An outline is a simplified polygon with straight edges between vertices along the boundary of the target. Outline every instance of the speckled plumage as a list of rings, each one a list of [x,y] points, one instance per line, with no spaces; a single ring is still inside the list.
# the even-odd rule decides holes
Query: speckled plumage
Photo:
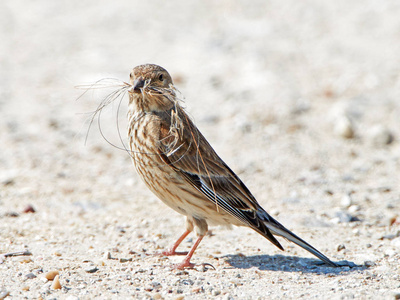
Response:
[[[199,237],[192,249],[184,260],[177,268],[192,267],[190,260],[196,248],[208,230],[208,224],[247,226],[253,229],[268,239],[279,248],[284,250],[273,234],[282,236],[294,242],[332,266],[337,266],[320,252],[288,230],[268,214],[259,204],[241,180],[222,160],[193,123],[180,105],[171,77],[165,69],[156,65],[148,64],[135,67],[130,75],[129,108],[128,116],[129,120],[128,133],[132,159],[138,173],[152,192],[166,204],[173,209],[187,217],[186,231],[170,250],[163,253],[167,255],[173,255],[180,242],[194,229]]]

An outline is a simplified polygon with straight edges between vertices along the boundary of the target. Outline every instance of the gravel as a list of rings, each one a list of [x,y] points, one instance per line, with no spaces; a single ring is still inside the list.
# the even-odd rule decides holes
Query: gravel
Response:
[[[400,165],[400,55],[400,7],[397,1],[269,1],[255,0],[251,5],[246,1],[164,1],[156,4],[152,1],[59,1],[55,4],[39,1],[0,1],[0,299],[193,299],[276,299],[287,298],[322,299],[399,299]],[[184,230],[183,218],[164,205],[149,192],[136,174],[119,138],[118,130],[125,136],[127,100],[110,105],[101,116],[101,131],[112,146],[101,135],[97,121],[89,128],[90,114],[113,88],[85,91],[74,86],[88,84],[103,78],[116,78],[127,81],[131,68],[141,63],[157,63],[169,70],[182,94],[188,111],[216,151],[243,180],[264,208],[286,226],[339,264],[339,268],[326,267],[304,250],[281,239],[285,252],[280,251],[256,233],[246,228],[212,228],[212,234],[204,239],[193,257],[196,269],[179,271],[170,268],[183,257],[165,257],[154,255],[172,244]],[[195,237],[191,235],[177,250],[188,251]]]

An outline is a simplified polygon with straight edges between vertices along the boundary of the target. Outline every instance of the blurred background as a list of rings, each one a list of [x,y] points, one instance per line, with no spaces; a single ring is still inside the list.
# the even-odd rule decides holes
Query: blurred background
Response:
[[[359,1],[294,1],[258,0],[250,1],[48,1],[0,1],[0,214],[2,218],[0,236],[6,241],[3,252],[17,244],[29,244],[31,249],[42,245],[40,237],[34,243],[30,237],[52,235],[62,248],[62,230],[79,234],[65,238],[82,242],[89,233],[79,231],[83,224],[97,224],[101,218],[121,222],[133,230],[148,216],[160,217],[148,225],[159,229],[159,221],[175,227],[172,237],[180,231],[181,218],[170,220],[170,211],[148,191],[136,175],[127,154],[109,145],[102,137],[95,121],[88,134],[90,114],[113,89],[84,91],[75,87],[93,83],[103,78],[116,78],[128,82],[131,68],[142,63],[157,63],[169,71],[183,96],[187,110],[218,153],[244,181],[262,205],[287,226],[330,227],[357,219],[372,226],[394,224],[400,209],[400,146],[400,1]],[[117,125],[118,101],[107,108],[101,121],[102,131],[112,143],[120,147]],[[41,215],[9,219],[5,216],[11,211],[21,212],[28,203]],[[119,111],[121,136],[126,136],[125,121],[127,98]],[[56,228],[61,221],[74,229]],[[331,243],[339,242],[341,236],[338,232]]]
[[[398,144],[386,147],[399,137],[400,61],[400,4],[396,1],[371,1],[304,2],[256,1],[249,5],[244,1],[164,1],[119,1],[113,4],[106,1],[87,2],[77,1],[5,1],[1,3],[0,85],[1,173],[5,181],[15,178],[25,179],[38,189],[43,179],[53,183],[54,174],[96,176],[92,168],[98,169],[94,148],[122,161],[123,169],[117,168],[114,175],[129,172],[131,168],[123,164],[130,160],[124,153],[109,146],[98,133],[96,124],[84,145],[90,114],[109,91],[90,92],[78,100],[83,91],[74,86],[92,83],[103,78],[116,78],[127,81],[130,70],[140,63],[158,63],[170,72],[185,99],[188,111],[223,158],[237,170],[264,187],[265,179],[253,178],[252,174],[259,172],[269,180],[280,179],[322,164],[329,170],[350,173],[349,161],[359,163],[352,168],[369,168],[371,151],[386,158],[389,152],[397,159],[386,167],[398,168]],[[102,129],[112,142],[118,143],[114,104],[111,114],[103,118]],[[114,168],[111,160],[106,162],[107,170]],[[125,113],[122,109],[119,119],[124,120]]]

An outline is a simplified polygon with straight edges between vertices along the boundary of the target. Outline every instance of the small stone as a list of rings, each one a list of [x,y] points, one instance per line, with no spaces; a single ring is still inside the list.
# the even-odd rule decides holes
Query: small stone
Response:
[[[105,252],[103,256],[104,259],[107,260],[112,259],[111,253],[108,251],[109,252]]]
[[[340,244],[337,246],[337,250],[338,252],[342,250],[346,249],[346,248],[344,244]]]
[[[17,177],[17,173],[16,170],[10,170],[12,171],[1,172],[0,175],[0,184],[5,185],[3,186],[13,185],[15,182],[15,178]]]
[[[395,216],[390,218],[389,219],[389,225],[391,226],[395,225],[399,225],[400,223],[400,218],[399,216]]]
[[[85,272],[90,273],[94,273],[98,271],[99,269],[95,266],[90,266],[90,267],[85,269]]]
[[[57,289],[61,289],[61,285],[59,279],[59,275],[56,275],[53,280],[53,282],[51,286],[51,288],[56,290]]]
[[[31,272],[31,273],[26,274],[25,277],[28,279],[33,279],[37,277],[36,275]]]
[[[353,202],[352,203],[352,199],[350,195],[351,194],[346,194],[341,200],[341,204],[343,207],[347,207],[346,208],[351,206]]]
[[[361,207],[358,205],[352,205],[348,208],[348,212],[351,214],[354,213],[358,211],[360,211]]]
[[[400,292],[395,292],[393,295],[394,299],[398,300],[399,298],[400,300]]]
[[[185,296],[181,295],[177,297],[173,300],[182,300],[185,298],[183,297]]]
[[[29,291],[30,289],[30,287],[29,286],[25,286],[21,289],[24,291]]]
[[[364,265],[369,268],[370,267],[372,267],[376,265],[375,262],[371,261],[364,261]]]
[[[211,294],[213,295],[211,296],[217,296],[221,294],[221,291],[217,290],[213,290]]]
[[[10,212],[6,212],[5,211],[4,216],[9,217],[19,217],[19,214],[18,213],[13,211],[8,211]]]
[[[8,291],[3,288],[0,290],[0,300],[2,300],[6,298],[8,295],[9,297],[9,291]]]
[[[121,263],[129,262],[132,261],[132,258],[120,258],[119,262],[120,260],[120,264]]]
[[[30,205],[28,205],[23,209],[23,213],[35,213],[36,211],[33,206],[29,204]]]
[[[53,270],[51,271],[50,271],[45,274],[45,278],[50,281],[54,280],[54,279],[58,274],[59,276],[59,271],[57,270]]]
[[[18,257],[17,260],[18,261],[21,263],[28,263],[32,262],[32,259],[30,257],[26,256],[20,256],[22,257]]]
[[[151,286],[155,289],[159,289],[163,287],[162,286],[159,282],[151,282]]]
[[[194,287],[193,289],[192,287],[192,292],[195,293],[200,293],[201,289],[200,287]]]
[[[392,234],[387,234],[383,236],[379,239],[383,240],[386,239],[391,240],[395,239],[397,236],[398,235]]]
[[[162,299],[162,297],[160,293],[155,293],[152,298],[156,300]]]
[[[391,245],[395,247],[400,249],[400,237],[398,237],[394,238],[391,242]]]
[[[378,125],[374,127],[371,130],[370,134],[372,143],[376,145],[381,146],[387,145],[392,143],[394,139],[393,134],[386,128],[382,125]]]
[[[350,139],[354,137],[354,127],[352,123],[348,117],[343,116],[336,120],[335,124],[334,125],[334,133],[339,136],[348,139]]]
[[[47,283],[49,280],[45,277],[41,277],[40,279],[43,283]]]
[[[337,211],[335,215],[339,220],[340,223],[347,223],[351,222],[360,221],[357,217],[353,216],[350,214],[346,212],[341,211]]]
[[[56,251],[54,253],[55,256],[62,256],[62,254],[60,252]]]

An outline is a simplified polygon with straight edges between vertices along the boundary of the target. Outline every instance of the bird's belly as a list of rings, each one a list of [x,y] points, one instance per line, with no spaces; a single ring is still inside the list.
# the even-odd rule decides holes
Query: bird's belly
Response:
[[[165,166],[165,162],[160,159],[157,164],[148,165],[144,165],[135,160],[134,162],[138,173],[149,189],[161,200],[167,205],[179,213],[187,216],[205,220],[211,225],[235,225],[239,226],[244,224],[226,212],[207,198],[200,192],[193,187],[171,168],[169,166]]]

